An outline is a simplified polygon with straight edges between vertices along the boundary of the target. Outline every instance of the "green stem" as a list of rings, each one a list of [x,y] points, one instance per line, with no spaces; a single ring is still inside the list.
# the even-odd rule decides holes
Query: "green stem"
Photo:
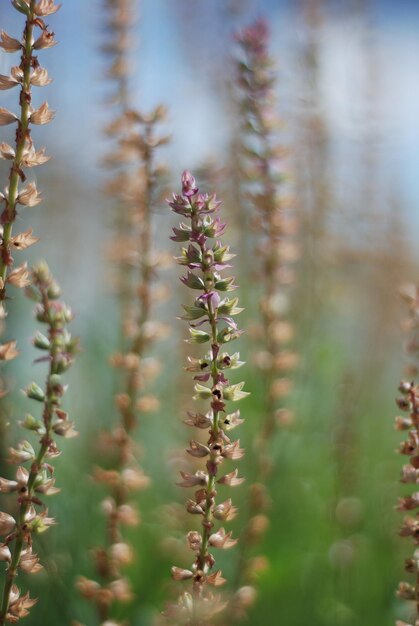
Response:
[[[208,481],[203,523],[202,524],[202,538],[200,550],[197,559],[197,565],[199,569],[205,572],[206,568],[206,559],[208,555],[208,543],[212,527],[213,492],[215,487],[216,476],[211,474]],[[217,320],[210,304],[208,304],[208,316],[211,329],[211,342],[212,350],[211,373],[213,387],[217,384],[219,372],[217,364],[217,358],[219,346],[217,338]],[[211,436],[217,437],[219,433],[219,411],[213,410],[212,432]],[[199,599],[202,596],[203,586],[201,582],[197,585],[193,585],[195,594]],[[206,252],[205,248],[202,244],[201,251],[203,258]],[[206,288],[204,293],[208,294],[211,290]],[[212,279],[212,271],[203,273],[210,274]],[[197,626],[200,620],[196,621]],[[191,624],[194,626],[195,621]]]
[[[32,60],[32,49],[33,27],[35,0],[31,0],[28,12],[24,34],[24,42],[20,68],[23,70],[23,75],[22,86],[20,94],[20,107],[21,113],[16,132],[16,149],[15,156],[10,170],[9,179],[9,191],[7,201],[7,221],[4,225],[2,240],[0,247],[0,277],[2,281],[2,287],[0,291],[0,300],[6,299],[6,287],[7,269],[11,263],[11,259],[9,250],[10,240],[12,236],[12,228],[16,213],[16,206],[18,194],[18,187],[19,179],[22,175],[21,170],[21,164],[26,142],[30,142],[29,118],[30,114],[31,96],[31,91],[30,80]]]
[[[56,334],[61,329],[50,322],[50,333],[51,346],[50,353],[51,359],[49,372],[47,378],[44,404],[43,419],[45,427],[45,434],[42,436],[40,449],[36,458],[32,464],[28,479],[26,491],[20,504],[17,520],[17,524],[16,537],[12,552],[11,562],[7,571],[2,597],[0,617],[0,626],[4,626],[6,622],[6,618],[10,602],[10,595],[12,587],[18,574],[18,569],[25,541],[25,533],[24,529],[25,519],[31,501],[34,494],[35,484],[44,463],[51,439],[51,428],[54,404],[53,395],[50,382],[51,376],[57,372],[57,357],[59,352],[59,348],[54,340]],[[50,305],[46,293],[42,293],[43,303],[44,309],[47,313],[47,317],[50,318]]]

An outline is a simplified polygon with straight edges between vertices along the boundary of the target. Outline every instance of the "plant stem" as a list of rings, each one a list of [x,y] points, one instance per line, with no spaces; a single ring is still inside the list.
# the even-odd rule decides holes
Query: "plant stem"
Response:
[[[31,0],[24,31],[24,42],[20,66],[23,71],[23,77],[20,95],[20,107],[21,113],[16,132],[16,147],[15,156],[9,173],[9,191],[7,202],[6,222],[4,226],[2,240],[0,247],[0,276],[3,285],[0,291],[0,300],[4,300],[6,296],[5,286],[7,275],[7,269],[13,261],[10,255],[9,245],[12,234],[12,228],[16,215],[16,206],[18,194],[18,186],[19,178],[25,178],[21,168],[21,163],[26,143],[31,143],[29,124],[31,98],[30,75],[31,77],[32,54],[33,27],[35,0]]]
[[[51,341],[50,360],[49,372],[47,376],[43,416],[45,432],[41,439],[41,446],[36,458],[32,463],[25,492],[19,499],[20,504],[17,522],[16,538],[13,549],[11,562],[7,571],[6,580],[3,591],[2,598],[0,618],[0,626],[4,626],[9,606],[11,589],[18,574],[17,568],[20,562],[25,539],[25,517],[27,513],[34,494],[36,480],[43,466],[47,452],[51,442],[51,429],[54,403],[50,380],[52,375],[57,374],[57,361],[58,351],[54,337],[56,333],[60,331],[51,320],[50,311],[50,303],[44,290],[42,297],[44,309],[47,314],[46,317],[50,320],[49,337]]]

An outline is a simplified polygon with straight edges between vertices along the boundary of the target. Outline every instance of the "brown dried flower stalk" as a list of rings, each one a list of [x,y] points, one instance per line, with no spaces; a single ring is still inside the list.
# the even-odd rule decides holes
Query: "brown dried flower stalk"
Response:
[[[131,185],[123,191],[126,211],[131,223],[131,235],[125,239],[125,254],[133,261],[138,274],[137,283],[132,285],[128,319],[125,324],[126,338],[130,345],[126,351],[113,355],[111,364],[122,371],[121,381],[122,389],[115,399],[120,421],[113,431],[101,433],[100,450],[111,463],[107,468],[96,467],[94,476],[97,481],[108,486],[109,494],[102,506],[106,519],[107,533],[105,546],[94,549],[95,564],[101,583],[80,577],[78,584],[79,591],[96,606],[100,620],[104,623],[111,618],[114,603],[129,601],[133,597],[129,581],[123,574],[123,567],[132,562],[133,550],[123,538],[123,526],[137,526],[139,518],[138,509],[132,501],[132,494],[148,486],[150,480],[138,466],[135,441],[132,436],[140,415],[158,409],[158,399],[147,393],[147,381],[158,373],[159,363],[146,357],[152,343],[160,333],[159,326],[151,321],[153,297],[153,283],[158,262],[153,253],[151,225],[152,209],[157,199],[160,169],[154,165],[154,149],[161,141],[156,137],[154,129],[165,112],[160,107],[147,117],[131,112],[125,116],[125,124],[132,130],[122,142],[124,155],[136,154],[141,167],[131,174]],[[142,131],[134,132],[138,124]]]
[[[49,157],[45,155],[45,148],[36,150],[31,135],[31,126],[48,124],[55,115],[46,101],[37,110],[32,107],[32,86],[43,87],[51,82],[47,70],[41,67],[35,52],[55,45],[54,35],[45,23],[44,18],[56,12],[61,7],[52,0],[12,0],[13,7],[25,16],[26,22],[21,40],[15,39],[2,30],[0,46],[5,52],[21,54],[20,65],[12,67],[10,75],[0,75],[0,89],[4,90],[18,87],[20,91],[19,101],[20,111],[18,115],[0,107],[0,125],[17,124],[16,137],[14,146],[4,143],[0,143],[0,158],[11,161],[8,185],[0,195],[0,200],[4,207],[0,219],[3,228],[0,243],[0,300],[5,300],[7,285],[23,288],[29,284],[29,272],[25,263],[13,270],[13,262],[12,252],[22,250],[37,242],[30,229],[13,236],[12,230],[17,214],[17,206],[32,207],[41,202],[41,196],[34,181],[28,181],[24,170],[41,165],[48,161]]]
[[[127,166],[122,141],[127,132],[126,115],[132,108],[131,92],[129,87],[131,67],[130,53],[132,48],[131,41],[131,32],[134,22],[134,0],[104,0],[104,7],[106,42],[101,48],[108,58],[106,75],[112,88],[109,104],[112,108],[112,122],[108,125],[106,132],[110,140],[114,142],[114,149],[109,151],[104,164],[115,172],[106,186],[105,192],[115,199],[115,210],[114,215],[116,239],[113,246],[114,253],[112,257],[117,272],[116,283],[121,323],[121,343],[123,343],[125,334],[123,328],[130,307],[132,274],[134,269],[132,261],[127,255],[125,247],[125,239],[131,235],[130,217],[127,215],[124,191],[127,185],[131,185],[129,169]]]
[[[282,399],[290,392],[291,380],[282,377],[284,372],[290,372],[297,364],[298,356],[286,348],[293,334],[293,328],[286,318],[286,312],[289,307],[287,287],[294,282],[294,272],[290,265],[298,259],[298,248],[292,238],[298,225],[291,210],[291,202],[282,189],[286,182],[286,176],[283,171],[282,160],[285,154],[283,146],[278,143],[277,131],[280,124],[275,112],[275,78],[272,61],[267,49],[269,33],[266,21],[260,20],[236,36],[241,54],[237,62],[238,80],[242,120],[242,142],[241,146],[243,185],[246,189],[246,195],[255,215],[254,222],[258,239],[256,254],[260,260],[259,278],[263,291],[260,303],[261,322],[258,334],[264,348],[256,357],[257,364],[264,373],[266,384],[266,397],[265,416],[259,445],[264,449],[275,431],[276,425],[290,419],[289,412],[285,413],[281,405]],[[269,473],[268,450],[262,449],[259,455],[262,466],[260,470],[261,474]]]
[[[14,481],[0,477],[0,493],[9,494],[17,499],[17,519],[4,512],[0,512],[0,536],[4,539],[0,546],[0,560],[7,562],[7,568],[0,607],[0,624],[13,623],[26,616],[36,600],[29,597],[29,591],[23,595],[15,582],[19,572],[36,573],[42,569],[37,556],[33,551],[33,536],[46,531],[55,520],[48,516],[48,510],[41,498],[59,492],[55,486],[54,469],[50,461],[61,453],[55,441],[55,436],[71,437],[76,434],[67,413],[61,408],[62,399],[67,387],[63,382],[62,375],[72,365],[79,341],[72,339],[66,325],[72,320],[72,312],[63,302],[59,301],[60,291],[45,264],[40,264],[32,270],[32,286],[27,289],[28,296],[37,302],[36,319],[47,326],[47,335],[38,331],[33,340],[33,345],[46,354],[37,361],[49,362],[49,369],[44,392],[36,383],[31,383],[25,390],[26,396],[42,405],[42,419],[28,414],[21,423],[22,427],[40,436],[38,453],[29,441],[22,439],[15,448],[9,448],[9,462],[19,465]],[[30,468],[23,467],[30,462]]]
[[[396,417],[395,426],[398,431],[407,431],[407,439],[400,444],[399,452],[408,457],[408,463],[403,466],[400,481],[405,484],[412,484],[416,485],[419,481],[419,385],[414,382],[402,381],[399,386],[400,397],[396,398],[399,409],[406,415]],[[419,493],[415,492],[399,499],[397,510],[408,513],[405,517],[399,533],[403,537],[411,537],[415,547],[412,557],[405,561],[405,570],[416,577],[413,585],[407,582],[401,582],[398,587],[397,596],[402,599],[411,601],[415,608],[412,612],[411,624],[398,620],[395,626],[419,626],[419,522],[418,515],[409,514],[419,507]],[[406,345],[406,351],[417,358],[419,350],[419,288],[409,286],[404,290],[403,295],[409,304],[410,317],[405,326],[405,331],[411,335]],[[415,363],[409,366],[407,373],[410,377],[416,376],[418,369]]]
[[[244,383],[230,384],[225,375],[227,371],[242,366],[238,352],[232,355],[224,351],[224,345],[237,338],[241,333],[232,317],[241,312],[237,298],[221,298],[220,293],[235,290],[234,277],[223,278],[219,272],[229,267],[228,262],[233,256],[219,240],[225,228],[219,217],[213,217],[220,205],[215,195],[200,194],[193,177],[189,172],[184,172],[182,179],[182,195],[175,194],[169,204],[174,212],[186,218],[188,223],[181,223],[179,228],[174,228],[173,241],[188,242],[177,262],[189,270],[180,280],[188,287],[201,292],[192,306],[182,305],[186,314],[181,318],[189,322],[190,343],[210,344],[210,348],[203,358],[189,358],[187,370],[195,374],[195,399],[210,402],[210,409],[206,412],[189,412],[185,424],[208,432],[204,442],[192,439],[186,452],[196,459],[206,459],[205,468],[194,473],[181,472],[182,479],[178,486],[197,489],[193,498],[186,501],[187,511],[201,519],[201,531],[191,530],[187,537],[188,543],[195,556],[191,570],[173,566],[172,575],[175,580],[192,580],[192,590],[182,594],[177,604],[170,605],[164,615],[178,624],[196,626],[212,623],[214,616],[222,611],[225,606],[220,597],[212,593],[211,587],[221,585],[225,582],[219,570],[214,570],[215,560],[210,550],[214,548],[231,548],[236,542],[224,528],[214,528],[217,521],[230,521],[237,512],[230,498],[220,503],[216,503],[217,485],[237,486],[243,482],[236,469],[219,477],[219,469],[225,459],[235,460],[244,456],[239,441],[232,442],[227,433],[242,422],[238,411],[226,415],[226,402],[239,400],[249,394],[242,391]],[[212,245],[207,244],[209,239],[216,239]],[[200,384],[210,382],[210,387]],[[200,329],[204,325],[208,326],[206,330]]]
[[[275,112],[275,77],[272,60],[268,51],[269,31],[265,20],[259,20],[237,35],[238,50],[237,67],[237,94],[241,119],[240,166],[242,195],[247,197],[247,202],[254,215],[253,220],[258,242],[255,255],[260,261],[258,280],[262,290],[260,302],[260,323],[253,331],[262,349],[256,353],[256,365],[260,368],[265,387],[263,417],[255,449],[257,466],[257,482],[251,486],[249,506],[250,519],[244,533],[244,539],[240,544],[240,557],[237,570],[237,585],[251,583],[255,572],[264,563],[261,557],[250,560],[247,554],[261,539],[268,526],[267,512],[269,501],[266,485],[272,466],[270,455],[270,444],[277,425],[288,423],[292,418],[291,411],[284,407],[283,400],[288,394],[292,386],[292,380],[285,375],[297,365],[298,355],[286,347],[293,335],[293,328],[286,316],[289,305],[287,288],[294,280],[294,273],[290,265],[298,258],[298,250],[292,237],[296,229],[296,222],[291,210],[290,200],[285,197],[283,189],[286,182],[282,166],[285,151],[278,141],[279,122]],[[248,589],[237,594],[237,609],[240,613],[241,598],[247,605],[252,592]]]
[[[321,86],[322,63],[321,50],[322,27],[328,12],[328,4],[326,0],[300,0],[296,5],[302,30],[301,45],[298,62],[300,69],[299,105],[296,109],[295,122],[296,126],[295,167],[297,201],[301,220],[300,239],[302,241],[298,293],[300,328],[310,334],[316,333],[316,327],[326,311],[327,295],[330,291],[328,268],[333,263],[331,259],[330,244],[333,240],[330,231],[330,221],[333,207],[332,196],[333,183],[330,177],[330,135]]]
[[[130,68],[129,53],[131,49],[130,33],[134,24],[134,10],[135,0],[104,0],[105,27],[107,36],[106,43],[102,46],[102,50],[109,56],[110,61],[107,75],[115,83],[115,90],[111,100],[111,104],[119,104],[123,112],[129,108],[130,101],[129,82]]]
[[[106,534],[103,545],[94,550],[95,566],[100,582],[81,577],[77,584],[81,593],[95,605],[99,618],[103,624],[117,624],[111,619],[116,603],[130,601],[133,596],[130,583],[122,569],[134,559],[133,549],[123,537],[123,526],[136,526],[139,522],[138,510],[132,501],[132,494],[146,487],[150,481],[138,465],[138,454],[133,435],[139,416],[158,409],[158,399],[147,393],[147,384],[159,371],[159,363],[147,357],[152,343],[162,332],[161,326],[151,320],[152,305],[158,297],[153,285],[159,261],[152,242],[152,209],[157,204],[162,169],[155,164],[154,154],[157,147],[166,142],[166,138],[157,137],[156,127],[166,115],[163,107],[157,107],[148,117],[131,109],[129,86],[129,33],[133,23],[133,0],[105,0],[108,38],[104,50],[110,57],[109,75],[116,89],[111,101],[116,109],[115,119],[107,127],[107,134],[113,141],[113,147],[105,160],[106,165],[115,171],[106,187],[106,193],[115,199],[115,237],[108,247],[108,256],[116,269],[116,295],[120,313],[121,324],[120,351],[111,358],[112,365],[120,370],[119,391],[115,399],[119,421],[113,430],[102,433],[98,444],[108,466],[95,468],[94,478],[108,487],[108,495],[101,505],[106,518]]]

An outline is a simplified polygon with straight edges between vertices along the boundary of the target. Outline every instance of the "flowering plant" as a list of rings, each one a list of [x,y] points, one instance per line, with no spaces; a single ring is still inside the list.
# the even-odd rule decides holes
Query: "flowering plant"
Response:
[[[182,176],[182,194],[174,194],[169,204],[173,211],[187,220],[174,229],[171,239],[177,242],[188,242],[177,262],[188,271],[180,278],[183,284],[199,293],[191,305],[183,305],[184,312],[182,319],[188,322],[191,344],[209,344],[209,349],[201,358],[189,357],[186,369],[194,374],[195,386],[194,399],[210,403],[207,411],[189,412],[185,424],[206,432],[205,442],[191,439],[187,452],[192,457],[205,460],[205,467],[193,473],[181,472],[180,487],[196,489],[194,496],[186,501],[187,512],[201,519],[201,531],[192,530],[188,534],[188,543],[195,556],[191,570],[173,566],[172,573],[174,580],[192,580],[192,590],[182,595],[177,604],[168,607],[166,615],[180,623],[194,625],[206,623],[225,606],[220,597],[213,594],[209,587],[222,585],[225,581],[220,570],[216,570],[212,548],[230,549],[237,543],[223,527],[215,528],[217,522],[227,522],[237,514],[230,498],[221,502],[217,500],[218,485],[237,486],[243,482],[243,478],[239,478],[237,469],[224,474],[220,469],[225,460],[239,460],[243,455],[239,440],[231,441],[230,431],[242,422],[239,411],[227,413],[227,403],[239,401],[248,395],[243,389],[244,383],[231,384],[227,377],[228,371],[243,366],[238,352],[230,354],[225,346],[242,334],[233,318],[243,310],[238,307],[238,299],[222,295],[235,289],[234,277],[223,277],[221,272],[230,267],[229,262],[233,257],[227,245],[223,245],[219,239],[224,233],[226,226],[217,214],[221,203],[214,195],[200,193],[193,176],[186,170]]]

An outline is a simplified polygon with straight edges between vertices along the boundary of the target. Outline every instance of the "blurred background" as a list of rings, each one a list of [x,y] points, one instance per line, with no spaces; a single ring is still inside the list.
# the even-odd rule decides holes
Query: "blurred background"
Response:
[[[394,512],[402,459],[394,453],[400,438],[393,428],[397,387],[404,365],[401,323],[406,313],[397,293],[402,284],[416,280],[419,189],[417,167],[419,152],[418,3],[414,0],[258,0],[141,0],[134,32],[132,100],[145,113],[161,102],[169,108],[165,129],[173,138],[163,152],[173,191],[178,191],[182,169],[202,173],[202,188],[234,199],[234,187],[223,173],[231,166],[234,119],[230,86],[233,78],[234,32],[261,16],[268,20],[271,33],[270,50],[277,67],[277,113],[283,123],[280,140],[289,151],[285,163],[300,225],[300,256],[290,294],[289,318],[294,326],[293,348],[299,353],[299,366],[292,375],[294,388],[285,403],[293,412],[293,417],[279,424],[271,447],[275,465],[269,486],[272,499],[271,523],[259,553],[269,554],[270,567],[258,575],[259,598],[242,624],[302,626],[384,626],[409,617],[409,607],[395,598],[397,582],[404,578],[403,561],[410,548],[396,535],[401,515]],[[27,626],[98,622],[90,607],[74,589],[75,576],[93,574],[89,551],[104,527],[99,505],[103,492],[88,476],[95,461],[94,442],[98,429],[112,423],[114,383],[108,361],[118,342],[118,316],[104,251],[112,233],[111,201],[103,192],[108,173],[100,165],[108,146],[102,130],[110,115],[105,74],[103,6],[99,0],[67,0],[49,21],[60,45],[38,55],[55,81],[35,97],[46,99],[57,114],[53,124],[35,130],[36,145],[46,145],[54,160],[35,174],[46,202],[20,216],[22,228],[32,226],[41,241],[30,250],[32,259],[46,258],[76,315],[72,330],[81,337],[83,351],[70,376],[69,407],[81,436],[65,445],[56,467],[61,493],[51,504],[51,512],[60,522],[47,539],[54,544],[54,557],[40,539],[47,572],[36,578],[36,592],[44,599],[25,621]],[[150,626],[164,606],[174,558],[169,537],[180,538],[184,530],[167,505],[182,507],[186,494],[176,486],[178,458],[190,434],[181,423],[193,381],[184,370],[186,325],[178,320],[182,290],[175,268],[166,269],[159,280],[171,289],[171,297],[158,311],[172,332],[155,350],[166,364],[153,390],[162,403],[158,412],[143,419],[138,432],[143,466],[153,485],[140,495],[141,527],[130,535],[139,556],[129,570],[138,597],[134,605],[134,626]],[[23,355],[9,366],[17,400],[11,409],[7,442],[17,436],[13,425],[28,408],[18,392],[31,379],[42,381],[42,368],[29,365],[36,356],[28,338],[34,330],[29,302],[12,302],[13,335],[19,339]],[[252,394],[244,403],[241,442],[248,452],[239,467],[250,484],[254,467],[252,452],[264,393],[263,377],[253,361],[258,348],[249,332],[240,341],[239,349],[249,365],[241,371]],[[234,266],[245,310],[240,319],[241,328],[251,328],[257,313],[258,281],[251,245]],[[163,202],[154,220],[158,247],[174,256],[178,246],[168,240],[173,219]],[[6,2],[0,4],[0,27],[15,37],[21,30],[21,16]],[[234,550],[219,557],[224,575],[234,570]],[[2,92],[2,106],[15,110],[15,92]],[[11,56],[0,52],[0,73],[8,74]],[[231,226],[227,238],[239,247],[240,234]],[[235,218],[226,200],[223,214],[233,222]],[[245,487],[233,494],[245,506]],[[233,525],[238,535],[243,522],[238,516]],[[7,128],[2,130],[2,140],[11,141]]]

